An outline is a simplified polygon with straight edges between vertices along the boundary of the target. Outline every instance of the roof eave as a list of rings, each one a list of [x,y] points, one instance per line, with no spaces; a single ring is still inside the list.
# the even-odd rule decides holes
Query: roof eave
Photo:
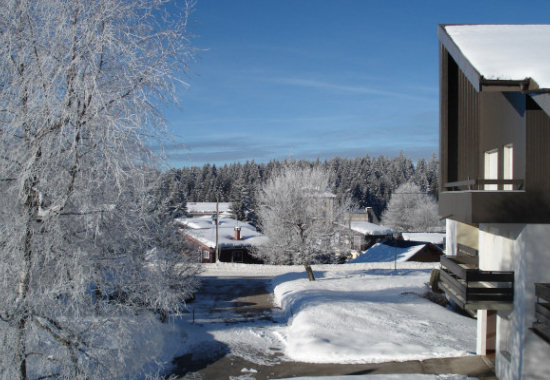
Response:
[[[447,32],[445,28],[451,24],[442,24],[438,26],[438,37],[440,42],[452,57],[460,69],[468,79],[477,92],[518,92],[527,93],[548,92],[548,89],[540,89],[537,83],[532,78],[527,78],[519,80],[501,79],[487,79],[482,75],[477,70],[463,53]]]
[[[537,84],[532,79],[528,78],[521,80],[510,80],[490,79],[486,79],[482,75],[479,82],[480,88],[476,91],[485,92],[517,92],[528,93],[539,90]]]
[[[477,92],[481,91],[482,87],[482,76],[469,61],[444,28],[449,25],[443,24],[438,25],[438,39],[457,64],[458,66],[471,83]]]

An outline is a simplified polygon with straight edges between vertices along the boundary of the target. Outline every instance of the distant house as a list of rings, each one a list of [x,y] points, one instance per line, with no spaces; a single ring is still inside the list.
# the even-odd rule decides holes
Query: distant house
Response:
[[[222,262],[255,263],[260,263],[261,261],[255,258],[251,253],[251,249],[264,241],[266,237],[249,224],[226,217],[220,217],[218,225],[218,235],[219,259]],[[199,254],[199,261],[203,263],[211,263],[216,262],[216,226],[215,217],[209,216],[201,216],[203,217],[185,218],[176,219],[182,227],[181,231],[188,243],[191,249]]]
[[[348,216],[350,221],[366,221],[372,223],[379,224],[380,222],[379,218],[376,215],[372,207],[366,207],[363,209],[358,209],[352,210],[350,211]]]
[[[191,217],[210,215],[216,215],[217,202],[187,202],[186,205],[187,210],[187,214]],[[231,202],[218,202],[218,211],[220,215],[229,216],[231,212]]]
[[[381,262],[395,262],[413,261],[422,262],[438,262],[442,254],[442,249],[430,243],[421,243],[399,240],[391,240],[377,243],[362,254],[348,263]]]
[[[389,228],[366,221],[350,221],[346,227],[352,232],[352,247],[354,250],[362,252],[378,242],[392,238],[395,232],[395,231]]]
[[[447,220],[446,256],[441,259],[441,287],[456,304],[477,314],[477,353],[494,358],[498,379],[546,379],[550,373],[550,214],[550,25],[442,25],[438,30],[440,45],[440,182],[439,215]]]

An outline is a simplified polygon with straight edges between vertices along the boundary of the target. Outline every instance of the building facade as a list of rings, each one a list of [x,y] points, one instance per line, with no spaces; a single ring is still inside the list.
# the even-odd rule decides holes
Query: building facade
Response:
[[[550,25],[442,25],[438,30],[440,45],[440,158],[441,166],[439,215],[447,219],[446,256],[442,260],[441,284],[449,298],[465,309],[477,314],[477,353],[494,358],[498,379],[545,379],[550,373],[550,337],[548,333],[550,313],[547,285],[550,279],[550,136]]]

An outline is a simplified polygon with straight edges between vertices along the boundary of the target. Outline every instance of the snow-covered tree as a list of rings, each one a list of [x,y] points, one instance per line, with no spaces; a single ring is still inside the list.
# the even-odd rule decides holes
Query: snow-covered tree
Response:
[[[187,6],[177,7],[162,0],[43,0],[0,0],[0,194],[0,294],[0,377],[8,379],[47,378],[118,378],[128,374],[130,359],[124,351],[136,349],[130,342],[134,325],[148,314],[147,309],[165,313],[178,310],[181,302],[193,292],[195,269],[164,244],[167,229],[160,224],[161,216],[155,211],[157,170],[151,169],[151,155],[146,147],[164,136],[163,118],[157,105],[171,102],[192,52],[186,38]],[[142,363],[152,359],[138,356]]]
[[[185,216],[187,212],[186,203],[186,199],[184,185],[177,170],[172,169],[160,175],[158,179],[157,192],[157,202],[156,207],[158,212],[169,220],[171,220]]]
[[[382,215],[382,224],[392,228],[400,232],[427,232],[437,230],[443,226],[438,216],[437,203],[432,196],[421,191],[419,186],[411,182],[407,182],[399,186],[392,194],[387,208]]]
[[[312,263],[331,261],[342,246],[336,237],[334,221],[338,219],[346,208],[334,204],[334,195],[329,192],[329,173],[321,168],[300,168],[295,165],[289,165],[276,172],[266,182],[257,196],[258,202],[258,218],[262,231],[268,238],[268,242],[263,246],[259,247],[257,254],[262,258],[272,263],[285,264],[303,264],[307,268]]]

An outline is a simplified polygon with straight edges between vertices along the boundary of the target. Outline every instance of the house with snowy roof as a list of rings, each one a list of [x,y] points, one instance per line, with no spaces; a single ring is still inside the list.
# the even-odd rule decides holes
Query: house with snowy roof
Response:
[[[447,220],[446,239],[447,256],[441,259],[441,286],[450,299],[463,308],[475,312],[477,316],[477,353],[494,358],[498,379],[524,379],[546,378],[550,372],[550,265],[550,108],[550,25],[442,25],[437,29],[440,45],[440,182],[439,215]]]
[[[191,251],[199,254],[199,262],[206,263],[212,263],[216,262],[216,245],[218,246],[219,252],[219,261],[224,262],[253,263],[260,263],[261,261],[254,257],[251,253],[252,249],[259,245],[268,238],[259,232],[250,224],[227,217],[220,217],[216,227],[216,220],[215,216],[202,216],[191,218],[179,218],[177,221],[181,227],[180,231],[187,241]]]
[[[352,232],[352,246],[354,250],[362,252],[379,242],[386,239],[391,239],[395,232],[393,229],[380,225],[366,221],[358,220],[351,220],[346,227]]]
[[[438,262],[442,253],[442,249],[430,243],[420,243],[412,241],[398,240],[390,240],[381,242],[375,244],[360,255],[347,263],[385,262],[404,262],[408,261],[425,262]]]

